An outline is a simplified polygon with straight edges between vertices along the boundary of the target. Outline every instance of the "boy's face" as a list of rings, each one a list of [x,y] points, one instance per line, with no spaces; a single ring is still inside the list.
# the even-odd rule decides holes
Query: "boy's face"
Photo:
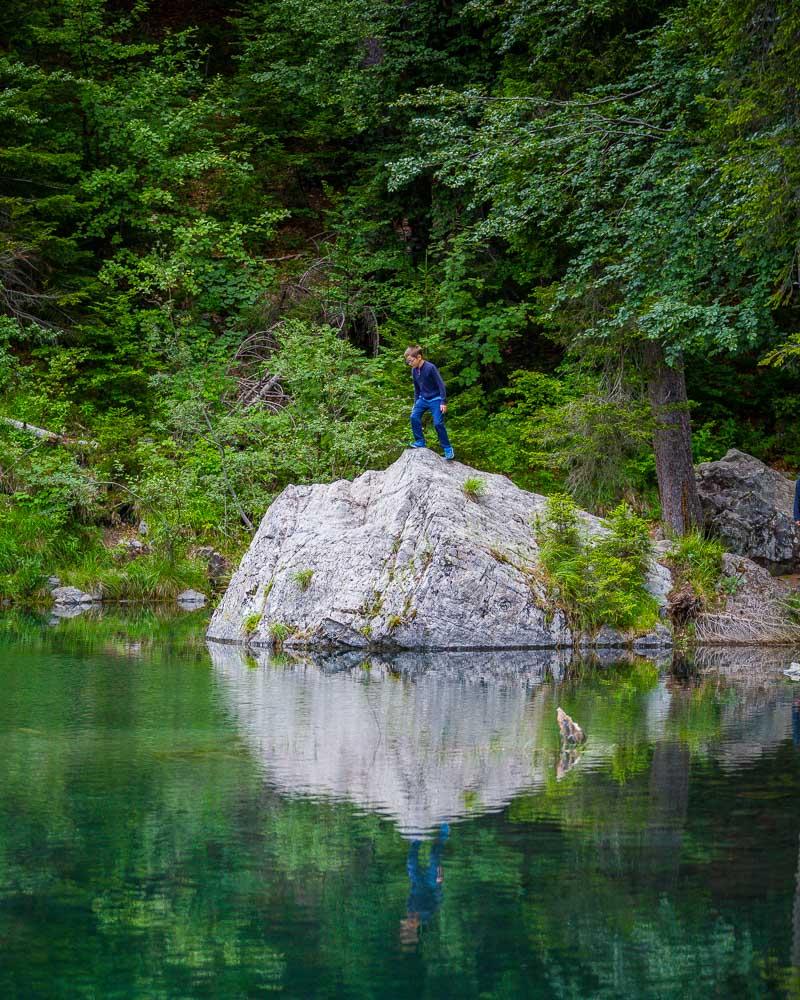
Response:
[[[405,357],[405,360],[408,365],[413,368],[420,368],[424,362],[424,359],[421,355],[416,357]]]

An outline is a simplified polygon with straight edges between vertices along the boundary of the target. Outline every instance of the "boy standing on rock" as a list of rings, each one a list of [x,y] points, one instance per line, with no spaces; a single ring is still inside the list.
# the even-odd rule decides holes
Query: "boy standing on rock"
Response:
[[[422,416],[426,410],[430,410],[439,440],[444,452],[444,458],[451,461],[454,457],[454,451],[450,443],[445,426],[444,415],[447,411],[446,396],[446,387],[436,366],[424,359],[421,348],[417,345],[411,345],[404,351],[404,360],[412,369],[412,376],[414,388],[414,403],[410,418],[413,437],[412,448],[426,448],[426,442],[422,425]]]

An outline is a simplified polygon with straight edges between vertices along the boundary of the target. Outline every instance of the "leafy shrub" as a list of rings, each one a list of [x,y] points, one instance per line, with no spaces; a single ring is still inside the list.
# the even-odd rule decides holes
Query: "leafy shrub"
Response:
[[[645,582],[651,547],[646,522],[622,503],[609,516],[607,534],[588,539],[581,530],[577,508],[571,497],[558,493],[548,499],[543,519],[536,526],[541,562],[549,595],[564,611],[574,630],[593,632],[604,625],[643,632],[655,625],[658,615],[657,601],[646,591]]]

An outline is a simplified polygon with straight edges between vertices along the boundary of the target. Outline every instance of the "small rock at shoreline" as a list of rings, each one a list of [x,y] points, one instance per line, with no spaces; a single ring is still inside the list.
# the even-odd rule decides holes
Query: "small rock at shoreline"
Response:
[[[70,586],[62,587],[59,586],[54,588],[51,592],[55,605],[62,606],[70,606],[99,603],[101,600],[101,596],[86,593],[75,587]]]
[[[190,589],[179,594],[177,598],[177,602],[181,607],[188,608],[195,608],[204,606],[208,598],[203,593]]]

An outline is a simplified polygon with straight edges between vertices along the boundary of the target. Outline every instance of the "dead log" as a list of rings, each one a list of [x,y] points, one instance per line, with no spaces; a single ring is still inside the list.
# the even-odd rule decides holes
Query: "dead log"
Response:
[[[562,740],[567,745],[575,746],[584,743],[586,739],[584,732],[578,724],[559,707],[557,709],[557,720]]]
[[[97,442],[72,438],[66,435],[59,434],[26,422],[7,417],[0,417],[1,421],[13,427],[18,430],[31,434],[40,439],[53,441],[64,444],[71,444],[93,448],[97,447]]]

